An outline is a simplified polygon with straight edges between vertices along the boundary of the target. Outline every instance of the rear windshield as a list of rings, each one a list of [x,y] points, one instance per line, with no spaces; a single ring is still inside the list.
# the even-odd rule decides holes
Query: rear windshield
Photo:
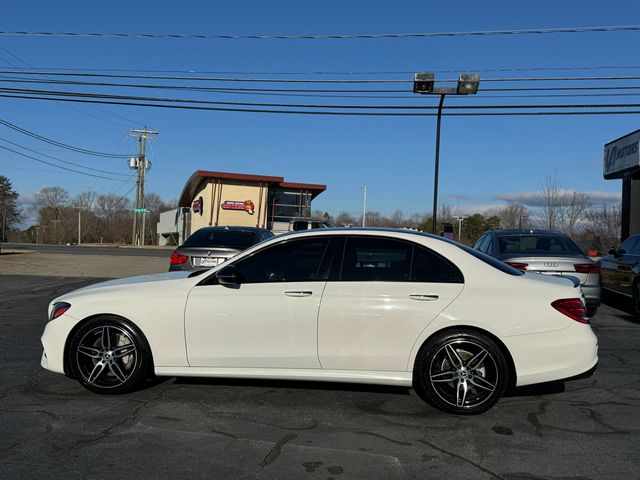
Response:
[[[558,235],[507,235],[499,237],[499,253],[509,255],[513,254],[520,255],[553,254],[582,254],[581,250],[572,240],[567,237]]]
[[[231,230],[217,230],[201,229],[192,234],[186,241],[183,246],[186,247],[225,247],[243,250],[258,242],[258,236],[254,231]]]

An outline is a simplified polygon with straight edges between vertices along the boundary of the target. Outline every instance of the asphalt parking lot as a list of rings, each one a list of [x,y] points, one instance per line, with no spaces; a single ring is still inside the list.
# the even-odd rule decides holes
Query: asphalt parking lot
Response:
[[[77,382],[46,371],[39,366],[41,351],[39,338],[44,328],[47,303],[56,295],[96,281],[92,278],[8,274],[0,269],[0,478],[167,478],[250,479],[257,478],[332,479],[458,478],[487,479],[597,479],[638,478],[640,459],[636,450],[640,437],[640,319],[627,311],[604,305],[592,321],[600,342],[600,366],[592,378],[517,390],[483,416],[459,417],[444,414],[426,405],[407,389],[363,385],[207,379],[159,379],[140,391],[123,396],[97,396],[83,389]]]

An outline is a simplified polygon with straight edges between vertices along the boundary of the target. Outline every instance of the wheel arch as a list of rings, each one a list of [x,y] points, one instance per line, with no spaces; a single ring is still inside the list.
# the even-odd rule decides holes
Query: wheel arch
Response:
[[[70,352],[72,340],[79,329],[88,322],[96,318],[103,317],[108,317],[112,319],[119,320],[126,324],[129,327],[135,330],[137,334],[139,334],[146,344],[147,350],[150,356],[150,364],[153,369],[154,363],[153,352],[147,337],[141,328],[135,323],[129,319],[121,315],[110,313],[98,313],[84,318],[75,325],[70,331],[65,341],[64,351],[63,366],[65,375],[70,378],[75,378],[72,371],[70,361]]]
[[[417,373],[417,367],[421,351],[434,336],[444,333],[458,331],[462,330],[473,331],[484,335],[491,339],[500,349],[504,356],[507,363],[508,372],[507,373],[507,391],[515,387],[517,378],[517,373],[514,361],[510,351],[501,339],[490,331],[476,326],[468,325],[456,325],[442,328],[433,332],[425,339],[417,350],[416,356],[413,360],[412,372],[413,376],[413,383],[415,383],[415,377]]]

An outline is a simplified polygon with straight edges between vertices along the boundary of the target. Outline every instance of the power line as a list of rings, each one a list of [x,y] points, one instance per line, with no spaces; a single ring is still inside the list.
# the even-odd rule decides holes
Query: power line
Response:
[[[149,102],[182,103],[210,105],[221,105],[251,107],[303,108],[312,109],[366,109],[397,110],[436,110],[438,106],[426,105],[371,105],[315,104],[265,103],[216,101],[206,100],[170,98],[164,97],[154,97],[123,95],[104,94],[25,89],[7,88],[0,88],[0,92],[13,94],[46,95],[53,97],[76,97],[88,99],[127,100]],[[447,110],[462,109],[466,110],[481,109],[536,109],[585,108],[638,108],[640,104],[626,104],[617,103],[613,104],[549,104],[501,105],[450,105],[443,108]]]
[[[22,145],[11,141],[4,138],[0,137],[0,141],[4,142],[23,149],[37,154],[66,164],[71,165],[88,170],[94,171],[105,174],[123,176],[128,177],[132,177],[132,175],[109,171],[97,169],[89,167],[79,164],[58,158],[38,151]]]
[[[102,178],[100,179],[122,182],[122,179],[111,178],[80,171],[59,165],[39,159],[30,155],[25,154],[7,147],[0,145],[0,148],[30,159],[45,164],[64,170],[88,176]]]
[[[436,116],[436,113],[414,112],[360,112],[289,110],[255,109],[241,108],[210,107],[193,105],[175,105],[157,104],[126,101],[110,101],[94,99],[82,99],[45,97],[33,95],[5,94],[0,94],[0,98],[9,98],[86,103],[96,103],[112,105],[120,105],[174,109],[252,113],[312,115],[353,116],[392,116],[396,117],[405,116],[419,117]],[[447,116],[544,116],[567,115],[607,115],[630,114],[640,114],[640,110],[584,111],[538,112],[479,112],[443,113]]]
[[[573,27],[555,28],[546,28],[474,31],[429,32],[417,33],[360,34],[331,35],[232,35],[210,34],[154,34],[132,33],[74,32],[0,31],[0,36],[33,36],[56,37],[85,37],[108,38],[161,39],[229,40],[316,40],[339,39],[388,39],[452,37],[477,36],[522,35],[538,35],[564,33],[588,33],[629,32],[640,31],[640,25],[616,25],[612,26]]]
[[[100,157],[117,158],[129,158],[129,155],[123,155],[100,152],[77,147],[70,145],[48,138],[26,129],[20,127],[0,118],[0,124],[31,137],[50,144],[76,152]],[[61,94],[64,92],[53,92],[56,93]]]
[[[121,123],[115,122],[111,120],[97,116],[81,110],[77,109],[70,105],[66,105],[66,107],[93,118],[113,124],[122,126],[126,126]],[[0,49],[18,61],[25,65],[31,69],[35,68],[27,62],[0,45]],[[127,119],[107,110],[102,107],[94,105],[90,105],[89,107],[95,110],[103,112],[119,118],[129,122],[132,120]],[[21,68],[16,66],[12,63],[5,60],[4,61],[15,68]],[[60,87],[64,89],[67,87]]]
[[[60,84],[78,86],[90,86],[121,87],[141,89],[171,90],[231,94],[314,97],[357,98],[409,98],[417,100],[422,98],[416,95],[404,96],[397,95],[385,97],[378,95],[365,96],[359,95],[324,95],[324,93],[407,93],[408,89],[384,89],[380,90],[366,89],[298,89],[276,88],[252,88],[240,87],[236,88],[220,87],[208,87],[189,85],[171,85],[84,81],[56,80],[20,79],[20,83],[49,84]],[[640,90],[640,85],[636,86],[616,86],[600,87],[596,86],[584,87],[537,87],[515,88],[480,88],[479,92],[544,91],[560,91],[617,90]],[[16,83],[12,77],[0,76],[0,83]],[[311,95],[301,95],[296,92],[319,93]],[[570,97],[579,95],[566,95]]]
[[[255,78],[221,77],[185,76],[167,75],[146,75],[93,73],[81,72],[69,73],[71,72],[6,70],[2,74],[21,75],[39,75],[51,77],[78,77],[125,78],[134,79],[157,80],[197,81],[218,82],[272,83],[350,84],[376,84],[413,83],[413,79],[310,79]],[[481,82],[533,82],[542,81],[546,82],[565,81],[607,81],[640,80],[640,76],[636,75],[626,76],[583,76],[561,77],[508,77],[482,78]],[[457,82],[458,78],[449,78],[447,79],[437,79],[438,83]]]
[[[227,70],[207,70],[185,69],[145,69],[123,68],[111,68],[31,67],[36,70],[42,70],[66,72],[80,71],[89,72],[120,72],[143,73],[206,74],[263,75],[378,75],[401,74],[414,74],[418,69],[410,70],[379,71],[381,70],[367,71],[282,71],[249,71]],[[480,73],[517,72],[540,71],[583,71],[606,70],[627,70],[640,69],[640,65],[603,65],[601,66],[577,66],[543,67],[501,68],[482,68],[468,67],[453,69],[434,70],[434,73],[456,73],[464,71]],[[0,71],[9,68],[7,67],[0,67]],[[19,70],[24,68],[15,66]]]

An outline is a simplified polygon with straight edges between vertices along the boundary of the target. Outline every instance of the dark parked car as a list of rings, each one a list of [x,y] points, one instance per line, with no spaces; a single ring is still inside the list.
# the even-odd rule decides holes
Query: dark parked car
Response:
[[[615,292],[632,298],[636,312],[640,314],[640,235],[635,235],[627,238],[618,248],[614,248],[609,251],[609,255],[602,258],[598,261],[601,271],[602,286],[605,290]]]
[[[513,230],[493,230],[486,233],[474,244],[474,248],[490,255],[520,270],[558,276],[570,276],[578,279],[584,296],[589,316],[593,316],[601,302],[600,270],[596,262],[586,256],[579,246],[564,233],[546,230],[533,230],[515,229]]]
[[[211,268],[216,266],[251,246],[274,236],[272,232],[263,228],[226,226],[224,227],[204,227],[195,232],[179,247],[171,255],[169,271],[191,270]]]

